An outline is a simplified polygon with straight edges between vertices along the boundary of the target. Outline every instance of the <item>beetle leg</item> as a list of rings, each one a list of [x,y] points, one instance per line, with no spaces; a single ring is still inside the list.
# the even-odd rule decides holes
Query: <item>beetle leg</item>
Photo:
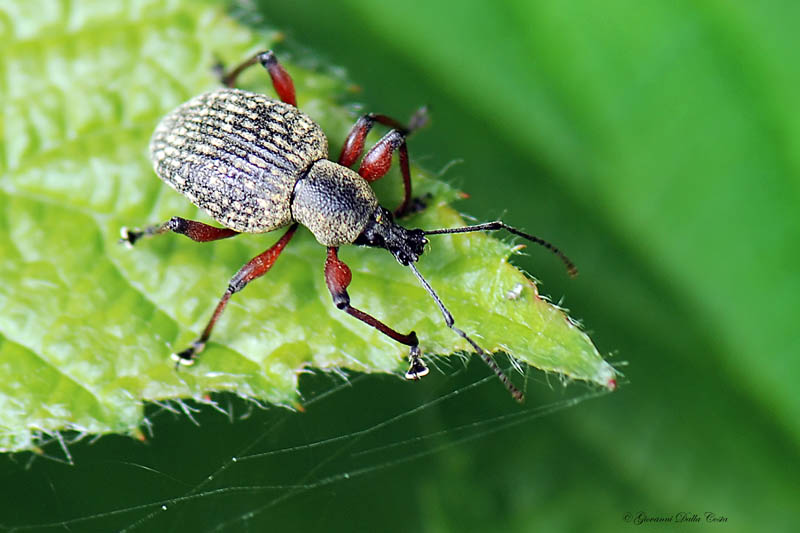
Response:
[[[418,379],[427,374],[429,370],[423,363],[418,345],[418,340],[415,331],[405,335],[398,332],[372,316],[350,305],[350,297],[346,290],[352,279],[352,274],[350,268],[338,258],[336,247],[329,247],[325,268],[325,279],[335,305],[339,309],[369,325],[395,340],[410,347],[409,360],[411,365],[405,375],[406,379]]]
[[[342,148],[338,163],[344,166],[350,167],[363,153],[367,134],[371,131],[376,122],[400,131],[407,131],[406,127],[398,121],[385,115],[370,113],[360,117],[352,128],[348,135]]]
[[[277,243],[245,264],[232,278],[226,291],[217,305],[211,318],[200,337],[193,342],[190,347],[180,352],[171,354],[171,358],[178,364],[189,365],[193,364],[195,358],[204,348],[217,321],[221,315],[232,295],[240,291],[251,281],[264,275],[272,266],[282,251],[293,236],[298,226],[297,224],[293,224],[280,239]]]
[[[268,51],[259,52],[239,65],[226,75],[222,76],[222,80],[223,84],[230,88],[233,88],[239,75],[245,70],[256,63],[261,63],[267,70],[272,81],[273,86],[277,93],[281,101],[296,107],[296,97],[294,85],[291,77],[285,69],[279,62],[272,50]]]
[[[121,236],[119,243],[124,244],[128,247],[132,247],[140,238],[158,235],[170,231],[184,235],[197,242],[208,242],[232,237],[240,233],[228,228],[220,228],[208,225],[204,223],[181,218],[177,216],[162,224],[152,225],[143,229],[135,228],[122,227],[120,232]]]
[[[375,114],[362,115],[352,128],[345,142],[338,163],[344,166],[350,166],[361,156],[364,151],[366,137],[376,122],[392,128],[365,156],[359,168],[359,174],[368,181],[374,181],[384,176],[390,168],[394,151],[398,151],[401,171],[403,177],[404,197],[402,204],[395,210],[394,215],[402,215],[407,211],[411,200],[411,182],[406,139],[412,132],[421,127],[427,122],[427,110],[423,107],[412,116],[408,126],[405,126],[398,121],[385,115]]]

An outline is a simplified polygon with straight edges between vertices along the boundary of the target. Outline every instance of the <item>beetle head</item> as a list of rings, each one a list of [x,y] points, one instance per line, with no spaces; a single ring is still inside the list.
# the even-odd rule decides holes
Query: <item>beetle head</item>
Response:
[[[365,228],[353,244],[365,246],[384,248],[393,254],[400,264],[406,266],[417,261],[422,254],[427,241],[421,229],[409,230],[395,223],[391,212],[378,205],[372,214]]]

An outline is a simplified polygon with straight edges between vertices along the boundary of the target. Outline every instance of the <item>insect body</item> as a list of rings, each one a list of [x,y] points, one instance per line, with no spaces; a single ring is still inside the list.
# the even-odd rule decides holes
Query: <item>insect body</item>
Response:
[[[292,223],[290,200],[297,181],[309,171],[315,162],[326,159],[328,154],[327,139],[319,127],[307,116],[292,106],[254,93],[227,88],[197,96],[164,117],[157,127],[151,140],[150,149],[156,174],[225,226],[240,232],[258,233],[271,231]]]
[[[309,228],[321,243],[327,246],[351,244],[363,230],[378,201],[367,181],[351,169],[329,161],[327,139],[317,124],[293,106],[258,94],[230,88],[225,88],[201,95],[182,105],[164,118],[155,130],[150,147],[156,173],[165,181],[226,227],[242,233],[259,233],[272,231],[296,221]]]
[[[414,266],[424,250],[429,235],[503,229],[542,245],[559,255],[574,276],[574,266],[560,251],[547,242],[498,221],[459,228],[431,230],[406,229],[394,221],[407,211],[412,196],[406,137],[426,122],[424,109],[415,114],[407,126],[384,115],[370,114],[362,116],[352,128],[337,162],[328,160],[328,141],[317,123],[297,109],[293,82],[272,52],[262,52],[249,59],[222,79],[227,87],[201,95],[183,104],[162,119],[151,138],[151,155],[157,175],[220,223],[222,228],[178,217],[143,229],[122,228],[122,242],[131,246],[142,237],[173,231],[202,243],[232,237],[240,233],[262,233],[289,226],[277,243],[247,263],[234,275],[203,333],[186,349],[171,356],[180,364],[191,365],[207,343],[213,328],[232,295],[268,271],[301,224],[309,229],[328,250],[324,276],[335,306],[410,348],[407,379],[418,379],[429,372],[422,359],[416,332],[402,334],[370,315],[350,305],[347,288],[353,278],[349,267],[337,257],[338,246],[351,244],[383,248],[391,252],[401,265],[408,266],[437,304],[448,326],[466,340],[478,352],[518,401],[524,397],[486,352],[459,328],[437,294]],[[392,213],[380,205],[369,184],[389,172],[394,151],[398,151],[405,192],[402,204]],[[280,100],[232,88],[241,70],[259,62],[267,69]],[[363,155],[366,136],[376,122],[392,128],[363,158],[357,172],[349,168]]]

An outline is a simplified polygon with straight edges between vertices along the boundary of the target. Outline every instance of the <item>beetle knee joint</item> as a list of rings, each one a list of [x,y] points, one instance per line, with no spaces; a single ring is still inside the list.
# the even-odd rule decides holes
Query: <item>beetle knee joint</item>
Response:
[[[272,50],[268,50],[263,52],[258,55],[258,60],[265,68],[269,65],[278,62]]]
[[[168,228],[172,231],[179,234],[185,234],[188,230],[188,221],[180,217],[174,216],[168,221]]]
[[[342,292],[344,293],[333,294],[333,300],[335,305],[338,309],[343,310],[350,306],[350,300],[349,296],[346,292]]]

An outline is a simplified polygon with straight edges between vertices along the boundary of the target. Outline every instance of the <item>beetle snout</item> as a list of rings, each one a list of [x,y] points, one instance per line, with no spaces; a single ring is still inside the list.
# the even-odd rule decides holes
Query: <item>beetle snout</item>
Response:
[[[415,261],[423,254],[425,247],[428,243],[427,239],[424,235],[423,230],[416,229],[409,232],[409,244],[413,251]]]
[[[403,241],[403,245],[396,250],[392,250],[395,256],[400,263],[406,266],[417,261],[423,253],[428,241],[422,230],[417,229],[413,230],[404,230],[405,234]]]

